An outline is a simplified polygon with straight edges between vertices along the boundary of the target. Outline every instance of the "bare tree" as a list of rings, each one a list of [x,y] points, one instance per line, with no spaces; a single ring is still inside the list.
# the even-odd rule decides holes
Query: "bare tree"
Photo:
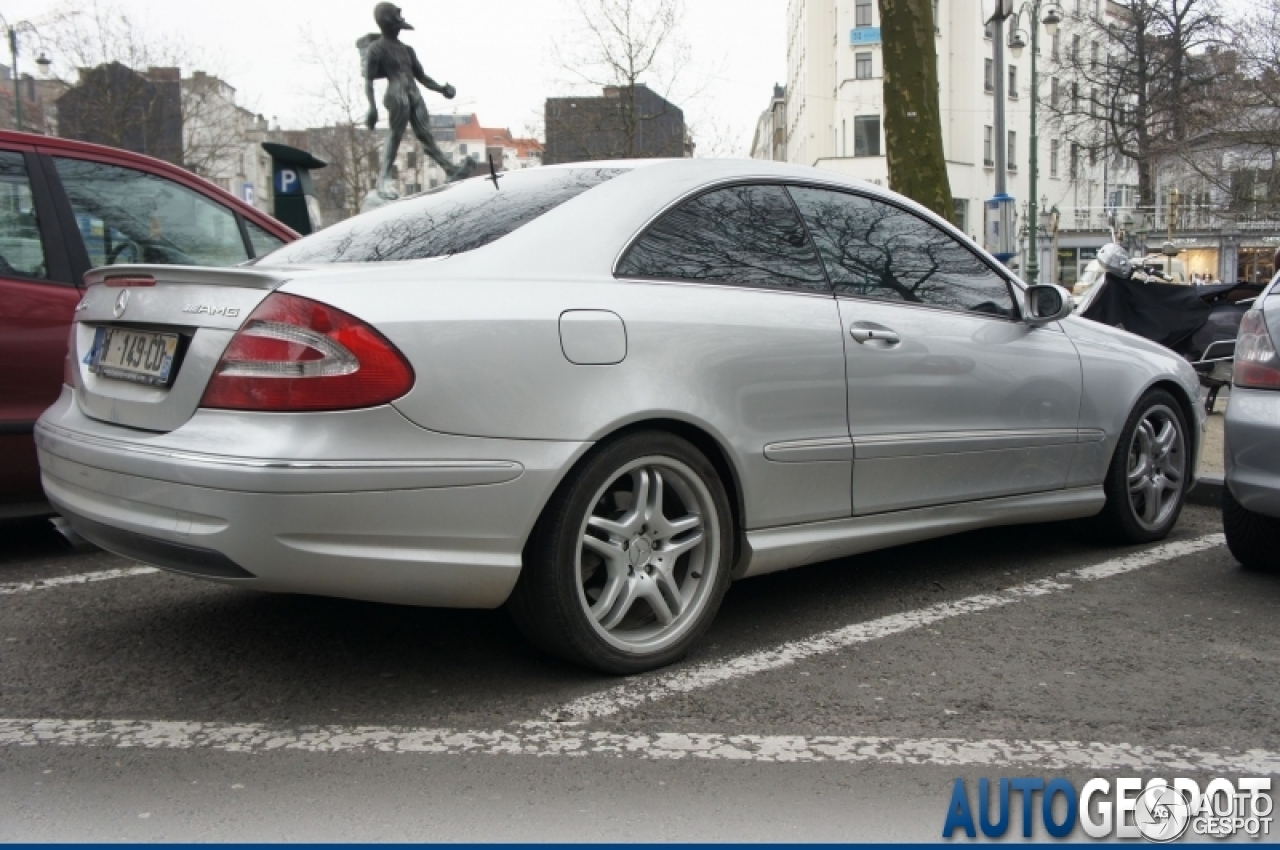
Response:
[[[383,131],[367,129],[364,124],[367,107],[358,52],[354,44],[335,44],[319,38],[309,29],[302,29],[302,39],[307,48],[307,61],[315,67],[317,84],[310,94],[317,122],[306,133],[311,152],[328,163],[327,167],[316,172],[313,177],[326,223],[356,215],[366,194],[375,186],[379,173]]]
[[[556,61],[568,77],[569,86],[590,89],[591,98],[552,98],[547,103],[548,162],[570,159],[602,159],[660,155],[682,155],[686,139],[683,112],[672,102],[688,95],[680,90],[689,62],[689,46],[680,36],[684,0],[577,0],[578,28],[568,39],[555,44]],[[569,148],[573,153],[563,154],[554,148]]]
[[[41,22],[40,31],[53,60],[52,71],[63,92],[58,99],[59,133],[160,156],[210,178],[221,178],[228,169],[237,170],[245,145],[245,128],[252,123],[252,114],[235,104],[235,93],[198,49],[174,35],[149,31],[119,7],[95,0],[86,4],[70,4],[56,9]],[[183,72],[203,68],[184,79]]]
[[[1070,20],[1055,44],[1055,68],[1051,73],[1046,109],[1073,151],[1068,164],[1074,172],[1079,151],[1132,163],[1137,173],[1140,207],[1154,208],[1157,170],[1161,162],[1184,151],[1189,139],[1212,124],[1214,99],[1224,78],[1224,67],[1209,51],[1222,43],[1223,31],[1217,0],[1108,0],[1103,16],[1081,15]]]

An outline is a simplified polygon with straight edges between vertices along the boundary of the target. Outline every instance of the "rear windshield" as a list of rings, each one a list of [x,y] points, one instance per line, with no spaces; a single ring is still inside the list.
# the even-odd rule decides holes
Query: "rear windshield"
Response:
[[[471,251],[491,243],[571,199],[627,170],[614,168],[554,169],[537,169],[499,174],[497,188],[492,179],[476,178],[450,184],[341,222],[275,251],[258,261],[264,265],[397,261],[446,256]]]

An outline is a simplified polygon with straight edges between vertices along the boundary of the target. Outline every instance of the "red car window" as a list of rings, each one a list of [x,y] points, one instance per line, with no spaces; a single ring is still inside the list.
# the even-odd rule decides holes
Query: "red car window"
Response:
[[[132,263],[226,266],[247,261],[249,255],[235,215],[230,209],[170,180],[130,168],[88,160],[54,157],[55,167],[70,202],[92,266]]]

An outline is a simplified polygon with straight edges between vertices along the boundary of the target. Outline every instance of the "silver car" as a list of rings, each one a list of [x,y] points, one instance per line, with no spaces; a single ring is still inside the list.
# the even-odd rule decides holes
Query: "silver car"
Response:
[[[757,161],[672,160],[547,167],[454,184],[346,221],[234,270],[141,266],[96,269],[76,318],[64,392],[36,429],[46,494],[80,534],[109,550],[179,572],[241,587],[433,606],[508,607],[525,634],[551,652],[603,671],[628,674],[678,659],[710,625],[730,581],[967,529],[1086,517],[1121,542],[1156,541],[1173,527],[1194,477],[1202,423],[1195,372],[1169,350],[1071,314],[1070,294],[1055,286],[1026,287],[945,221],[895,194],[824,171]]]
[[[1244,315],[1236,345],[1233,384],[1224,424],[1226,474],[1223,501],[1224,530],[1232,554],[1243,564],[1251,568],[1280,571],[1280,361],[1275,342],[1280,336],[1280,276],[1258,297],[1253,308]]]

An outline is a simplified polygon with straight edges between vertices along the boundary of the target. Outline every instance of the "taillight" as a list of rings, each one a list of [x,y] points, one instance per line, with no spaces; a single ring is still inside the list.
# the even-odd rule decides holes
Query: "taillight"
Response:
[[[226,349],[205,392],[200,406],[208,408],[285,412],[340,410],[381,405],[406,394],[415,382],[412,367],[388,340],[367,324],[335,308],[297,296],[273,293],[252,313]]]
[[[1263,312],[1259,309],[1250,309],[1243,317],[1235,349],[1234,383],[1237,387],[1259,389],[1280,389],[1280,358],[1269,334]]]

